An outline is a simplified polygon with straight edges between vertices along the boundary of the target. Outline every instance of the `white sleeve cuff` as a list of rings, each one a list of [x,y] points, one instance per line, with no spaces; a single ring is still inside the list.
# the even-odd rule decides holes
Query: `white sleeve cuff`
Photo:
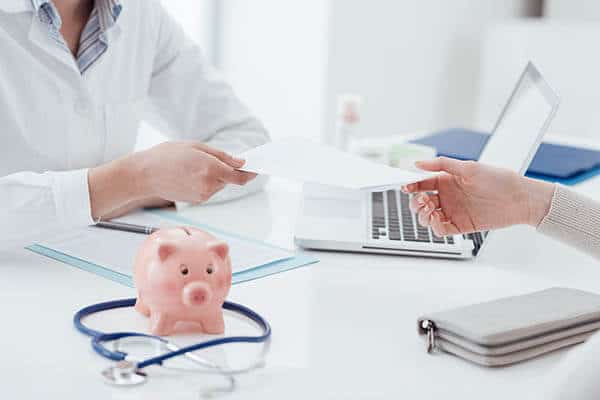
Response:
[[[92,225],[94,222],[91,215],[91,211],[88,180],[88,169],[59,172],[54,172],[54,183],[53,187],[54,193],[57,217],[60,223],[66,227],[75,227]]]

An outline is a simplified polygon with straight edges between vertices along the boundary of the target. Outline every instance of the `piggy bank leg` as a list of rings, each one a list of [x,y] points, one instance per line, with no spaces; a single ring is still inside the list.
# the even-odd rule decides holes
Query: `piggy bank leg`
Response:
[[[223,315],[222,310],[221,312],[220,308],[218,312],[202,321],[202,325],[204,333],[211,334],[223,334],[225,330]]]
[[[140,295],[139,294],[135,304],[135,310],[147,317],[151,316],[150,315],[150,311],[146,304],[143,301]]]
[[[176,323],[176,321],[171,318],[166,314],[162,313],[154,312],[150,314],[150,329],[152,334],[160,336],[166,336],[170,335],[173,331]]]

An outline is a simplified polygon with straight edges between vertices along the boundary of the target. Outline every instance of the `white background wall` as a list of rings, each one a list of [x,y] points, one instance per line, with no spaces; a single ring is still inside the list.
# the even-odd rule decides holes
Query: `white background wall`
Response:
[[[329,5],[328,0],[283,1],[279,0],[220,0],[222,21],[219,64],[239,95],[264,122],[273,137],[302,136],[318,140],[320,136],[322,116],[323,75],[326,58],[326,45]]]
[[[274,138],[294,136],[300,136],[320,140],[323,115],[324,76],[327,51],[327,37],[329,0],[306,0],[299,2],[272,0],[163,0],[163,4],[180,23],[189,35],[200,44],[210,60],[221,70],[241,98],[264,123]],[[145,124],[137,148],[146,148],[165,139]]]
[[[577,20],[600,20],[600,1],[594,0],[544,0],[544,17]]]
[[[333,136],[337,94],[351,92],[364,96],[363,135],[375,136],[456,126],[477,125],[482,45],[487,29],[499,22],[533,14],[541,3],[537,0],[315,0],[293,1],[269,0],[165,0],[166,5],[221,68],[240,96],[265,123],[273,137],[298,136],[327,140]],[[555,5],[565,0],[547,0]],[[210,25],[215,22],[219,24],[215,32]],[[560,6],[546,5],[554,10]]]
[[[336,97],[339,93],[354,92],[363,96],[365,101],[363,131],[364,136],[376,136],[456,126],[472,125],[475,118],[475,104],[478,94],[481,41],[486,27],[500,20],[528,15],[534,11],[537,2],[521,0],[420,0],[333,0],[330,25],[329,62],[327,69],[326,111],[323,123],[325,137],[331,138],[334,125]]]
[[[600,42],[600,25],[597,23],[556,19],[537,20],[503,23],[491,28],[486,36],[482,62],[482,70],[478,105],[480,126],[490,128],[489,122],[496,118],[507,98],[515,82],[527,61],[532,60],[552,87],[556,90],[561,98],[561,104],[557,114],[549,129],[549,133],[555,134],[598,139],[600,131],[600,120],[597,115],[600,104],[600,52],[596,51]]]
[[[514,81],[528,60],[532,60],[561,97],[561,104],[555,119],[549,129],[549,133],[563,136],[580,137],[588,140],[600,138],[600,118],[598,118],[598,109],[600,105],[600,53],[598,49],[600,41],[600,2],[592,0],[544,0],[544,19],[503,22],[489,28],[484,39],[479,106],[479,121],[489,121],[500,109]]]

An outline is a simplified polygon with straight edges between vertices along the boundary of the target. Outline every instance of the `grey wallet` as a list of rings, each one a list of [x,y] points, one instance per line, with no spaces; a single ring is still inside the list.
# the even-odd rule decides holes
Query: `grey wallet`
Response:
[[[428,353],[437,350],[452,354],[481,365],[493,367],[508,365],[527,360],[558,349],[585,341],[600,328],[600,295],[579,290],[564,288],[553,288],[520,296],[510,297],[425,315],[418,320],[418,331],[425,339]]]

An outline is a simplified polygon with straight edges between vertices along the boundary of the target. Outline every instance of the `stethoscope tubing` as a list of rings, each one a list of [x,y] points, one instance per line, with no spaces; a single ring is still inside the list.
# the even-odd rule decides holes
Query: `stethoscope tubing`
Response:
[[[127,354],[118,350],[112,351],[104,346],[105,342],[131,337],[147,337],[167,343],[162,337],[136,332],[123,332],[105,333],[90,328],[83,323],[83,319],[93,314],[115,309],[135,306],[136,298],[110,301],[91,305],[83,308],[76,313],[73,318],[73,324],[78,331],[92,338],[92,346],[95,352],[105,358],[115,361],[126,360]],[[161,365],[164,361],[195,351],[226,344],[237,343],[264,343],[270,339],[272,332],[270,325],[263,317],[248,307],[235,303],[226,301],[223,305],[223,309],[239,314],[253,321],[262,329],[262,334],[255,336],[233,336],[214,339],[184,347],[161,355],[137,362],[137,368],[141,369],[153,365]]]

